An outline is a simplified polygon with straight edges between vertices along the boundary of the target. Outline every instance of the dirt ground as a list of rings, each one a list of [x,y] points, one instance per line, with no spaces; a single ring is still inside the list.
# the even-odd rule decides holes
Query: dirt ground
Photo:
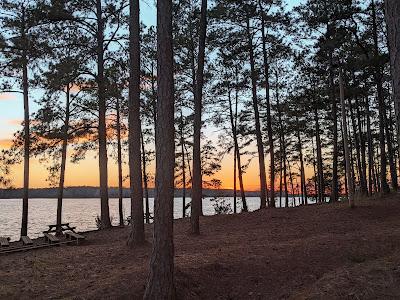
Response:
[[[201,218],[201,237],[188,236],[189,220],[179,220],[175,222],[175,236],[176,288],[179,299],[400,299],[400,195],[396,194],[387,199],[378,199],[359,202],[354,210],[349,209],[346,204],[329,204],[283,209],[270,209],[237,215],[226,215]],[[145,247],[129,249],[125,244],[130,228],[115,228],[104,231],[87,233],[87,241],[81,246],[64,246],[8,255],[0,257],[0,299],[58,298],[69,299],[141,299],[145,285],[151,251],[151,225],[145,229],[149,242]]]

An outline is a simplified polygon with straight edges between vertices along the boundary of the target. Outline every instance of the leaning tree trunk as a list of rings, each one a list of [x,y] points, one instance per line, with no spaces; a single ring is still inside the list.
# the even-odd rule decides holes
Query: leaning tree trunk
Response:
[[[339,73],[339,80],[340,92],[341,108],[342,124],[343,131],[344,149],[346,166],[346,170],[348,190],[348,194],[349,206],[354,209],[354,187],[353,176],[351,173],[350,151],[349,146],[348,133],[346,115],[345,97],[344,92],[344,88],[342,71],[340,68]]]
[[[264,64],[264,71],[265,81],[266,97],[267,119],[267,129],[269,145],[270,163],[270,206],[275,208],[275,171],[274,148],[273,137],[272,126],[270,93],[269,74],[269,65],[267,51],[266,46],[265,23],[265,13],[262,6],[261,1],[259,1],[260,10],[262,11],[261,16],[261,21],[262,43],[262,48]],[[277,82],[276,93],[278,98],[278,74],[276,71]]]
[[[98,92],[99,118],[98,130],[99,156],[100,193],[101,203],[101,228],[110,228],[111,224],[109,212],[108,180],[108,168],[107,145],[106,122],[106,92],[104,72],[104,21],[102,15],[102,7],[101,0],[96,0],[97,26],[97,78]]]
[[[62,235],[61,225],[62,223],[62,214],[63,198],[65,178],[66,162],[67,155],[68,137],[69,126],[70,114],[70,86],[68,83],[66,90],[66,95],[65,116],[63,130],[63,137],[61,155],[61,159],[60,174],[58,191],[57,208],[56,231],[57,235]]]
[[[387,28],[387,32],[389,48],[390,56],[391,69],[392,79],[392,97],[394,102],[396,121],[397,136],[398,146],[399,147],[398,151],[400,155],[400,65],[399,61],[400,57],[400,1],[396,0],[385,0],[385,13]]]
[[[23,196],[22,217],[21,232],[21,236],[27,236],[28,230],[28,210],[29,188],[29,184],[30,146],[30,131],[29,108],[29,97],[28,93],[29,85],[28,76],[27,55],[26,50],[24,50],[23,59],[23,78],[22,82],[23,86],[24,117],[24,175]],[[23,35],[25,35],[25,30],[23,30]]]
[[[130,0],[129,39],[129,44],[130,48],[129,55],[130,62],[129,75],[129,161],[130,185],[132,230],[128,242],[129,245],[140,245],[145,242],[144,221],[143,197],[141,156],[141,131],[140,108],[140,29],[139,6],[139,0]]]
[[[174,66],[173,62],[172,7],[172,0],[157,0],[157,39],[158,75],[157,79],[158,97],[157,107],[156,164],[155,205],[153,239],[153,250],[150,263],[150,272],[144,296],[144,300],[167,299],[175,299],[174,272],[173,215],[174,183],[175,153],[174,102],[174,81],[173,74]]]
[[[202,115],[202,98],[204,78],[205,47],[206,40],[207,20],[207,0],[202,0],[201,6],[200,29],[199,43],[198,64],[196,79],[196,88],[194,100],[195,105],[194,120],[194,132],[193,155],[193,175],[192,194],[191,217],[191,233],[196,235],[200,234],[199,218],[201,214],[202,198],[202,181],[201,158],[201,131],[202,123],[201,119]]]
[[[248,48],[250,56],[251,75],[252,91],[252,98],[253,106],[255,117],[255,128],[257,144],[258,156],[259,162],[260,184],[260,192],[261,208],[266,208],[266,177],[265,166],[264,147],[262,139],[262,133],[261,129],[259,112],[257,94],[257,88],[255,64],[254,51],[253,46],[252,35],[250,31],[250,20],[247,15],[247,28]]]

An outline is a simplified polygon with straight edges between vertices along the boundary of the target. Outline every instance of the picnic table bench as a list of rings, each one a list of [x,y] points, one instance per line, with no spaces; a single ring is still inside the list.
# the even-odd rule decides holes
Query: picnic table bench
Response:
[[[24,246],[31,245],[33,245],[33,241],[27,236],[21,236],[21,240]]]
[[[44,232],[44,237],[45,241],[51,243],[49,244],[55,243],[59,243],[60,241],[60,239],[54,235]]]
[[[68,232],[65,232],[65,235],[68,240],[72,241],[72,240],[76,241],[76,242],[78,245],[80,241],[85,240],[85,236],[79,234],[75,232],[70,231],[66,231]]]
[[[8,238],[4,237],[0,237],[0,247],[9,247],[9,242]]]

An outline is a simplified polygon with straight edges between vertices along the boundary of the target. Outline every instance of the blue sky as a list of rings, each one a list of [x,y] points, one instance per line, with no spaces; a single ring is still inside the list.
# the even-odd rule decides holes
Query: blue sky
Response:
[[[22,96],[19,94],[0,94],[0,111],[2,116],[0,123],[0,141],[6,139],[10,139],[15,131],[21,128],[20,123],[23,117],[23,105]],[[155,0],[142,0],[141,3],[141,21],[147,25],[156,25],[156,17]],[[31,111],[35,111],[37,106],[34,102],[34,98],[38,97],[35,93],[31,95]],[[302,0],[287,0],[288,6],[289,9],[295,5],[296,5]]]

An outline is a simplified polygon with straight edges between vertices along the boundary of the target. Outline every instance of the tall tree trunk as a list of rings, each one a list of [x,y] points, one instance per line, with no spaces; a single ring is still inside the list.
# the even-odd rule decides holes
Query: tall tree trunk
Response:
[[[274,149],[273,138],[272,125],[270,95],[269,72],[269,65],[267,51],[266,46],[265,23],[265,13],[261,1],[258,1],[260,7],[261,15],[261,20],[262,44],[262,48],[264,64],[264,71],[265,81],[266,97],[267,119],[267,129],[269,145],[270,163],[270,207],[275,207],[275,170]],[[277,79],[276,94],[278,98],[278,72],[276,72],[276,81]]]
[[[24,173],[23,196],[22,217],[21,232],[21,236],[27,236],[28,230],[28,211],[29,189],[29,183],[30,151],[30,131],[29,108],[29,97],[28,92],[29,88],[28,73],[28,61],[26,50],[24,50],[23,61],[23,76],[22,80],[23,90],[24,114]],[[23,30],[23,34],[25,35],[25,30]]]
[[[284,178],[285,196],[285,206],[286,208],[289,207],[289,195],[288,191],[287,174],[287,166],[285,156],[283,156],[283,168]],[[284,154],[285,154],[284,140],[283,136],[281,136],[282,149]]]
[[[70,84],[68,84],[66,88],[65,116],[63,130],[63,137],[61,153],[61,159],[60,174],[58,191],[57,208],[57,214],[56,225],[57,223],[56,229],[57,235],[62,235],[61,225],[62,223],[62,214],[63,198],[65,178],[66,162],[67,155],[68,137],[69,128],[70,112]]]
[[[332,54],[330,54],[329,80],[330,84],[330,97],[332,105],[332,120],[333,124],[332,128],[333,134],[333,156],[332,161],[333,159],[332,174],[332,188],[330,202],[336,202],[338,199],[338,137],[337,114],[337,101],[335,93],[334,81],[333,76],[333,69]]]
[[[365,141],[365,137],[362,128],[361,116],[359,98],[355,96],[355,102],[357,115],[357,119],[359,138],[360,142],[361,158],[361,165],[363,176],[361,179],[361,191],[363,195],[368,195],[367,178],[366,156]]]
[[[142,131],[141,136],[141,148],[142,158],[143,178],[144,188],[145,208],[145,219],[147,224],[151,223],[150,222],[150,218],[149,201],[149,193],[148,184],[147,165],[146,152],[145,150],[144,135]]]
[[[239,176],[239,182],[241,194],[242,202],[242,209],[243,213],[248,211],[243,184],[243,177],[242,170],[240,153],[239,148],[237,137],[237,124],[235,123],[237,118],[237,105],[236,103],[235,110],[235,117],[232,108],[232,103],[230,91],[228,95],[229,108],[231,127],[234,143],[234,155],[236,163],[235,166],[235,183],[235,188],[236,186],[236,170],[238,170]],[[235,197],[235,201],[236,203],[236,199]]]
[[[343,133],[344,146],[344,150],[346,166],[347,181],[348,189],[348,196],[349,206],[354,209],[354,187],[353,176],[351,173],[350,153],[348,136],[347,125],[347,121],[345,101],[344,87],[342,71],[340,68],[339,73],[340,98],[341,102],[341,110]]]
[[[181,140],[181,145],[182,165],[182,186],[183,184],[182,191],[182,218],[186,218],[186,170],[185,151],[185,144],[184,131],[184,127],[183,114],[181,109],[181,126],[180,130]]]
[[[62,211],[63,197],[65,177],[66,161],[67,152],[68,138],[69,123],[70,113],[70,87],[68,84],[66,94],[66,110],[64,124],[63,129],[62,154],[60,172],[59,186],[58,190],[57,213],[57,222],[56,220],[57,228],[57,234],[60,235],[62,234],[61,228],[62,218]]]
[[[315,149],[313,141],[313,137],[312,139],[312,145],[313,163],[314,181],[314,189],[315,201],[317,204],[318,200],[318,178],[317,169],[316,164],[317,166],[315,154]]]
[[[385,13],[387,28],[388,41],[389,47],[391,68],[392,82],[392,89],[395,112],[396,126],[398,147],[398,152],[400,157],[400,64],[399,62],[400,56],[400,2],[397,0],[385,0]]]
[[[130,0],[129,37],[129,58],[130,62],[129,75],[129,162],[130,182],[132,230],[128,242],[129,245],[142,245],[145,241],[143,200],[141,148],[141,132],[140,109],[140,28],[139,5],[139,0]]]
[[[279,158],[280,162],[279,163],[279,196],[279,207],[282,208],[282,196],[283,180],[282,175],[283,177],[283,165],[282,152],[282,148],[281,141],[280,143],[280,153]],[[280,139],[278,140],[280,141]]]
[[[298,146],[300,165],[300,170],[301,186],[301,190],[302,198],[304,199],[304,203],[302,204],[307,205],[308,203],[307,196],[306,183],[305,174],[304,161],[302,148],[302,142],[299,128],[300,128],[298,117],[296,115],[297,132]]]
[[[119,223],[121,227],[124,226],[123,205],[123,184],[122,163],[122,153],[121,132],[120,107],[120,100],[121,99],[117,98],[116,105],[116,118],[117,140],[117,154],[118,176],[118,192],[119,200],[118,204],[119,218]]]
[[[107,145],[106,120],[106,91],[104,73],[104,20],[102,14],[102,4],[101,0],[96,0],[97,28],[97,79],[98,91],[99,115],[98,133],[99,145],[99,164],[100,186],[101,210],[101,228],[110,228],[111,224],[109,212],[108,180],[108,168]]]
[[[277,108],[278,114],[279,132],[280,140],[281,154],[283,162],[283,171],[285,190],[285,207],[289,207],[289,198],[287,180],[287,175],[286,154],[286,144],[284,131],[284,127],[282,117],[282,110],[281,112],[279,97],[277,97]]]
[[[156,156],[156,170],[155,205],[153,239],[153,249],[150,264],[150,272],[144,296],[144,300],[166,299],[170,300],[175,299],[174,272],[173,215],[174,183],[175,153],[174,102],[173,54],[172,15],[172,0],[157,0],[157,63],[158,67],[157,86],[158,92],[157,113]]]
[[[236,214],[237,212],[237,167],[236,150],[236,145],[234,145],[234,153],[233,170],[233,181],[234,185],[233,190],[233,213]]]
[[[357,125],[355,119],[352,102],[350,98],[348,98],[348,102],[350,113],[351,125],[353,132],[355,146],[356,156],[357,166],[357,170],[359,177],[359,184],[361,189],[362,189],[362,184],[364,175],[362,167],[361,158],[361,151],[360,142],[359,138],[360,136],[357,131]],[[364,194],[364,191],[360,191]]]
[[[205,50],[207,23],[207,0],[202,0],[201,5],[200,30],[199,41],[198,66],[196,76],[196,88],[194,100],[195,105],[194,120],[194,131],[193,154],[193,173],[192,194],[191,217],[191,233],[196,235],[200,234],[199,218],[201,214],[202,207],[202,181],[201,158],[201,143],[202,111],[202,100],[204,77]]]
[[[318,197],[320,202],[324,202],[325,194],[325,187],[323,171],[322,150],[320,134],[320,129],[318,111],[318,110],[315,104],[314,109],[314,114],[316,137],[317,159],[318,181]]]
[[[256,77],[255,62],[253,44],[252,38],[252,34],[250,30],[250,20],[248,15],[247,18],[247,27],[248,48],[250,56],[251,75],[252,89],[252,99],[255,118],[255,128],[257,144],[258,156],[259,162],[260,188],[260,192],[261,208],[266,208],[266,175],[265,166],[264,147],[262,139],[262,134],[261,129],[259,112],[257,94],[257,88]]]
[[[371,128],[371,119],[369,107],[369,102],[368,97],[366,97],[365,104],[366,113],[367,125],[367,137],[368,159],[368,177],[369,195],[372,195],[375,190],[376,193],[376,186],[374,190],[373,188],[374,182],[375,182],[374,177],[375,176],[374,169],[374,151],[372,135]]]
[[[235,152],[237,163],[239,182],[242,204],[242,212],[248,212],[248,208],[245,194],[243,178],[243,173],[241,161],[241,157],[239,145],[237,137],[237,132],[238,124],[237,126],[238,116],[239,92],[239,82],[238,69],[236,66],[235,71],[235,104],[234,123],[234,127],[235,147],[236,151]]]
[[[291,187],[292,203],[294,208],[296,205],[296,201],[295,203],[296,199],[294,193],[295,189],[294,191],[293,176],[293,175],[291,171],[291,167],[289,162],[290,161],[286,159],[289,173],[289,179]],[[287,197],[289,196],[287,192]]]
[[[378,35],[377,31],[376,16],[375,4],[373,0],[371,2],[372,23],[373,29],[374,50],[375,70],[374,78],[377,90],[378,109],[379,115],[379,132],[380,154],[380,177],[382,192],[385,194],[390,192],[389,186],[387,182],[387,161],[385,145],[385,118],[384,114],[386,113],[384,97],[383,93],[382,80],[382,67],[379,61]]]
[[[390,171],[392,186],[393,190],[397,191],[398,187],[398,182],[396,166],[395,160],[394,156],[395,156],[394,152],[393,145],[392,133],[389,125],[390,119],[387,118],[387,111],[385,106],[384,120],[385,126],[385,132],[387,147],[388,148],[387,155],[389,163],[389,167]],[[389,109],[390,111],[390,106]]]

